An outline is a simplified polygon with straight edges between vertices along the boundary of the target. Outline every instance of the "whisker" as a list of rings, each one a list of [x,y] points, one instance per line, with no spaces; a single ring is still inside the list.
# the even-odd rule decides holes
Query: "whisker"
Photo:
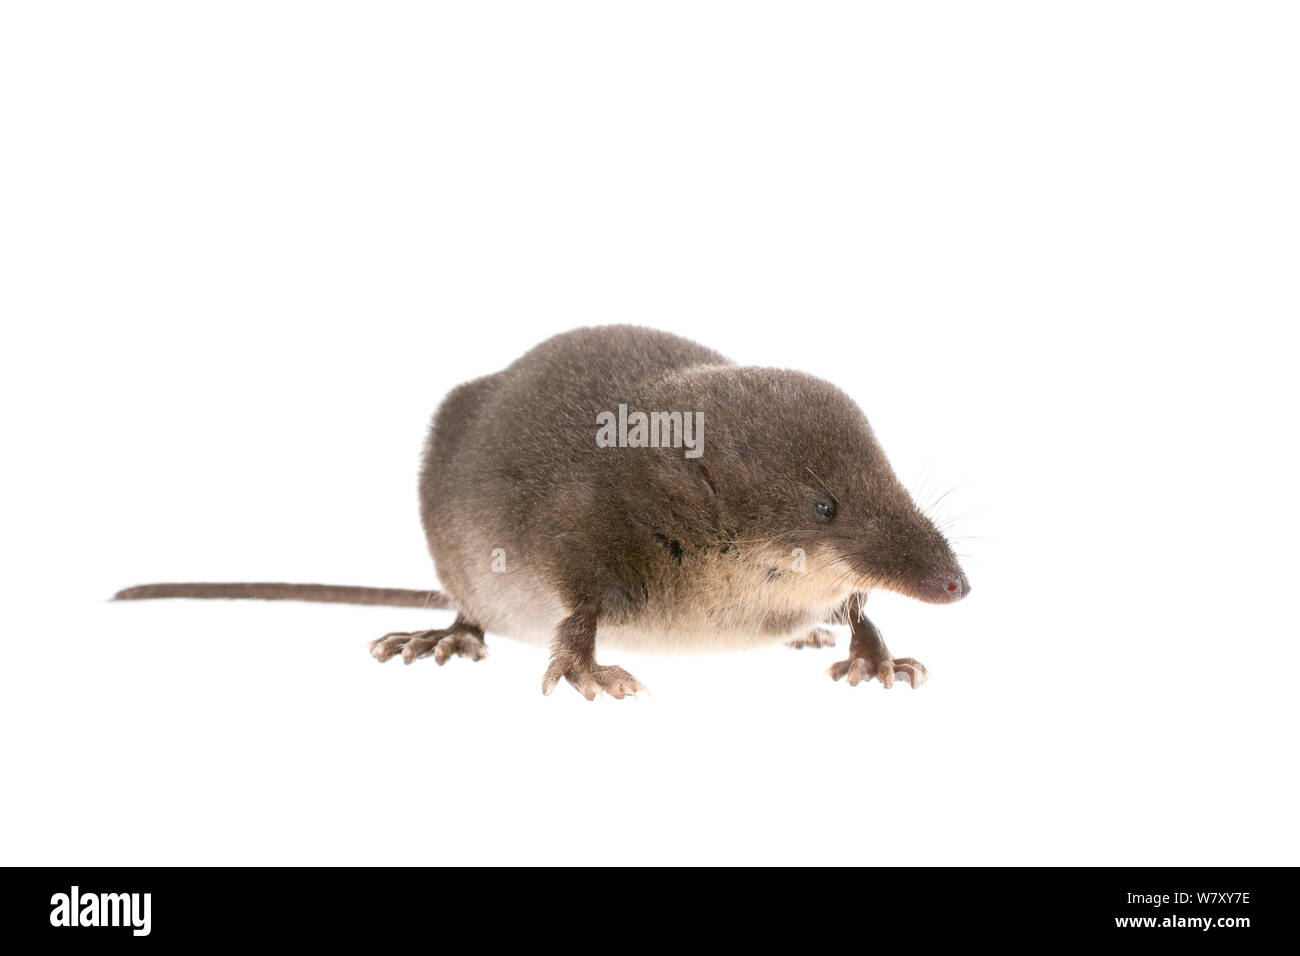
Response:
[[[820,477],[809,467],[805,465],[805,469],[815,478],[830,495],[838,501],[838,497]]]

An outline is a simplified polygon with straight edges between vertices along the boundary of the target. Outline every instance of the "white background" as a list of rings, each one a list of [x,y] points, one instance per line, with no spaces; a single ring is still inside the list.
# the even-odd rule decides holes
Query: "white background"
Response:
[[[720,4],[6,3],[0,16],[0,307],[3,311],[3,656],[0,660],[1,861],[43,864],[646,862],[1296,864],[1296,386],[1299,26],[1293,5],[1260,3]],[[821,674],[846,648],[678,658],[604,654],[653,688],[637,702],[539,694],[545,651],[492,636],[487,661],[376,665],[364,645],[386,631],[436,625],[445,615],[413,610],[216,602],[105,603],[117,587],[156,580],[291,580],[415,587],[434,585],[417,514],[414,477],[426,420],[447,390],[571,326],[619,321],[679,331],[744,363],[795,366],[840,384],[866,409],[902,480],[956,523],[973,596],[952,608],[874,597],[875,617],[895,654],[920,657],[933,674],[924,688],[837,685]]]

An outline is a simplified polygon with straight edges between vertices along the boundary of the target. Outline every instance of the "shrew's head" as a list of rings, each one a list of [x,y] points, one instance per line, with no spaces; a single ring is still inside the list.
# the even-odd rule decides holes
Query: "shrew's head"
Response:
[[[710,366],[687,370],[661,382],[646,400],[687,412],[702,411],[703,435],[699,458],[682,459],[679,452],[655,456],[656,469],[670,472],[683,501],[705,502],[720,526],[741,545],[771,553],[803,549],[807,571],[831,579],[845,593],[883,587],[931,603],[953,603],[969,593],[971,587],[945,537],[916,505],[893,472],[863,413],[849,397],[830,383],[799,372],[756,367]]]

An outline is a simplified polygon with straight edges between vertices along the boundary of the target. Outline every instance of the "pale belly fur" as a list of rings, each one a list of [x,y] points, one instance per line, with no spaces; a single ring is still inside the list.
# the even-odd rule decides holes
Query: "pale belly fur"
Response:
[[[644,653],[692,653],[760,648],[805,636],[813,628],[828,621],[851,593],[855,582],[839,562],[829,562],[812,571],[783,573],[773,580],[768,573],[769,561],[756,561],[747,565],[697,571],[675,586],[653,594],[632,613],[621,614],[616,621],[602,620],[597,629],[597,647],[619,648]],[[525,567],[475,578],[471,594],[453,595],[465,615],[489,633],[548,646],[568,612],[558,595]]]

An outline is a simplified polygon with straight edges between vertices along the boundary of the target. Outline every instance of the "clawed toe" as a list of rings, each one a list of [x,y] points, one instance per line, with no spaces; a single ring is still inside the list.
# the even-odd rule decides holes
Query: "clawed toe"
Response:
[[[928,678],[928,673],[924,665],[912,658],[885,658],[878,662],[874,662],[865,658],[857,657],[848,660],[837,662],[828,669],[827,674],[836,680],[846,677],[849,685],[853,686],[877,677],[885,688],[891,688],[896,679],[903,679],[913,688],[920,686]]]
[[[438,641],[434,647],[433,654],[436,663],[442,666],[452,655],[466,657],[474,661],[481,660],[487,656],[487,648],[481,639],[468,634],[461,633],[447,636]]]
[[[463,656],[475,661],[483,659],[487,654],[487,647],[481,637],[481,632],[454,626],[450,628],[411,632],[392,632],[370,643],[371,654],[379,661],[383,662],[400,653],[404,663],[409,664],[422,657],[433,656],[437,664],[443,665],[453,656]]]
[[[597,693],[604,692],[617,699],[622,699],[626,696],[634,696],[640,691],[646,690],[645,686],[630,673],[618,666],[601,666],[591,672],[580,675],[576,681],[573,675],[569,675],[570,682],[581,691],[588,700],[594,699]]]
[[[895,675],[908,681],[909,685],[914,689],[926,681],[928,677],[928,673],[925,667],[920,662],[910,658],[899,658],[892,661]]]
[[[598,694],[605,693],[617,700],[629,696],[635,697],[637,693],[649,689],[623,668],[616,666],[585,665],[576,663],[553,661],[543,679],[542,693],[549,695],[562,676],[588,700],[594,700]]]
[[[405,645],[415,637],[415,633],[393,632],[370,642],[369,647],[372,656],[381,662],[387,661],[392,656],[401,652]]]
[[[453,656],[465,657],[475,661],[483,659],[487,654],[487,648],[483,641],[473,635],[462,632],[457,632],[438,637],[434,636],[412,639],[402,650],[403,662],[409,664],[419,658],[432,655],[437,665],[442,666]]]

